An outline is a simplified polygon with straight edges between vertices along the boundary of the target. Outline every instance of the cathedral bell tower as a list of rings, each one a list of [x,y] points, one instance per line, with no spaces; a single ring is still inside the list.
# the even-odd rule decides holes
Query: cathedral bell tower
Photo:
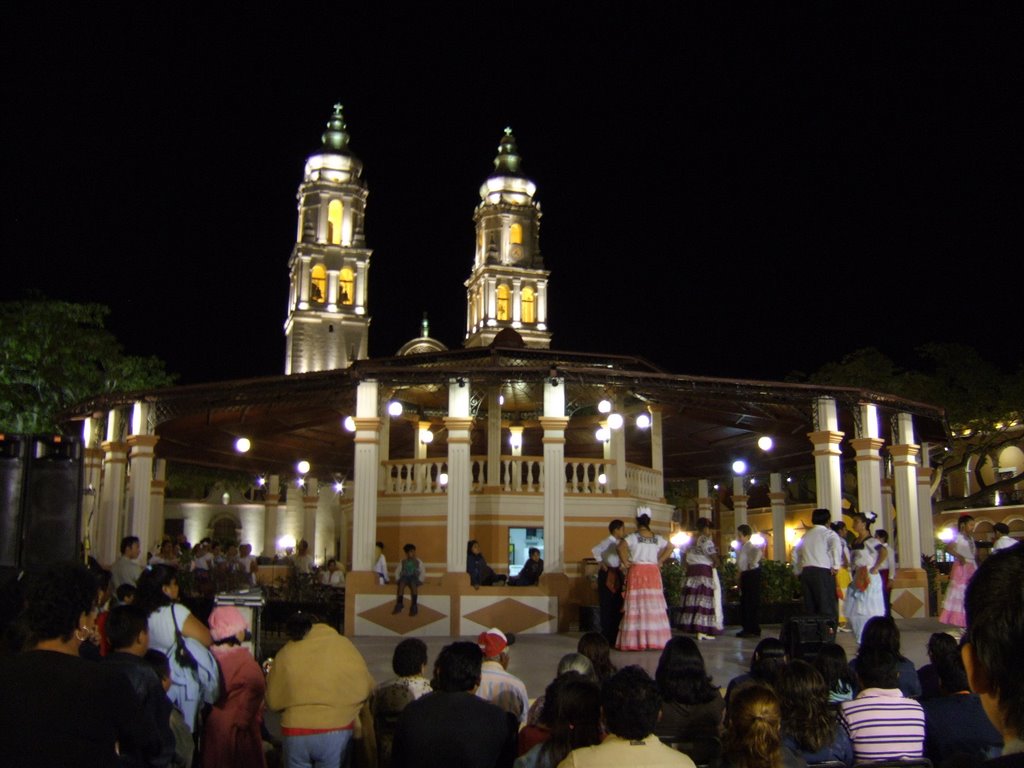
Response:
[[[551,338],[547,317],[547,291],[549,272],[544,269],[539,246],[540,204],[534,201],[535,184],[523,175],[515,140],[510,128],[506,128],[498,148],[494,171],[480,188],[481,203],[475,209],[476,249],[473,270],[465,284],[467,289],[467,329],[465,347],[488,346],[497,334],[506,328],[513,328],[529,347],[549,348]]]
[[[287,318],[284,327],[286,338],[285,374],[346,368],[355,360],[367,357],[369,319],[366,308],[368,271],[372,251],[366,247],[364,232],[365,209],[368,191],[362,176],[362,162],[351,153],[341,104],[336,104],[322,139],[322,147],[306,160],[303,181],[298,190],[298,216],[297,239],[289,262],[290,282]]]

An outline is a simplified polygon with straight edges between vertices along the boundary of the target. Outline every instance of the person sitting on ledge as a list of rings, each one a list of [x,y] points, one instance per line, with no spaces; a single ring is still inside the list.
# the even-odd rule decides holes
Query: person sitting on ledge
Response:
[[[515,586],[534,586],[538,584],[541,575],[544,569],[544,562],[540,555],[540,550],[534,546],[529,549],[529,557],[517,576],[509,580],[509,584]]]
[[[496,575],[487,563],[481,551],[478,540],[469,540],[467,547],[467,571],[470,576],[472,586],[477,589],[481,586],[490,586],[498,584],[504,584],[507,576],[501,575]]]
[[[418,614],[418,586],[422,584],[425,576],[425,570],[422,560],[416,557],[416,546],[410,543],[402,547],[406,557],[398,563],[395,572],[395,578],[397,585],[396,604],[392,614],[399,614],[404,609],[404,590],[407,585],[411,595],[410,617]]]

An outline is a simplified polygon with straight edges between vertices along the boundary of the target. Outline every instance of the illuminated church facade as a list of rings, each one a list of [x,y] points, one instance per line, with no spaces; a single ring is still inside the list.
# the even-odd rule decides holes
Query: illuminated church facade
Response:
[[[285,375],[148,392],[134,400],[107,396],[85,406],[86,484],[94,489],[87,533],[101,562],[112,562],[120,536],[130,531],[151,544],[173,523],[191,540],[228,533],[270,558],[300,538],[308,541],[318,563],[337,556],[347,565],[346,631],[356,634],[472,635],[494,624],[515,632],[553,632],[573,626],[579,605],[597,601],[585,561],[613,518],[632,521],[639,506],[651,511],[654,530],[667,536],[684,528],[686,520],[665,499],[666,480],[696,479],[695,515],[713,517],[725,544],[738,524],[748,522],[766,536],[768,557],[785,561],[813,506],[826,506],[841,518],[851,466],[858,508],[880,510],[883,528],[898,522],[901,569],[892,600],[900,615],[921,615],[927,603],[920,557],[932,541],[927,442],[941,442],[948,431],[940,409],[856,389],[673,375],[640,358],[553,350],[549,279],[540,248],[541,208],[510,129],[501,137],[492,173],[483,181],[473,218],[476,232],[473,268],[465,282],[466,326],[462,349],[449,349],[424,329],[392,357],[369,358],[371,249],[364,234],[368,189],[338,105],[317,150],[308,157],[298,191],[296,239],[289,261]],[[167,460],[244,470],[261,481],[247,498],[218,493],[200,501],[164,498],[163,466]],[[372,573],[380,541],[393,568],[405,543],[413,542],[428,571],[416,617],[392,614],[393,594]],[[531,545],[542,549],[546,572],[537,587],[470,587],[466,568],[467,541],[477,540],[497,573],[515,573]],[[788,469],[802,462],[814,470],[817,501],[796,504],[785,487]],[[746,458],[751,471],[725,477],[734,457]],[[768,493],[753,507],[755,472]],[[773,452],[756,447],[764,435],[774,436]]]

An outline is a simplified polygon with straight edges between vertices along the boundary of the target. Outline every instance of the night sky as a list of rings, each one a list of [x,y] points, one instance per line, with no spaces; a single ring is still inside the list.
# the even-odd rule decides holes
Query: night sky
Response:
[[[282,373],[289,258],[296,233],[296,195],[306,156],[316,150],[334,102],[340,102],[370,189],[365,237],[373,251],[369,285],[370,355],[390,355],[418,332],[421,314],[429,312],[432,335],[457,348],[465,335],[465,282],[473,259],[473,213],[504,127],[511,126],[542,209],[541,250],[551,277],[549,308],[554,348],[640,355],[674,373],[778,379],[873,345],[900,359],[925,341],[962,341],[1009,369],[1019,363],[1022,181],[1020,100],[1024,89],[1016,20],[861,8],[850,16],[819,7],[755,8],[731,17],[706,4],[619,3],[505,3],[353,9],[354,4],[293,4],[289,15],[224,4],[87,4],[82,10],[36,2],[3,8],[0,245],[3,249],[2,300],[36,289],[53,298],[109,304],[110,326],[132,354],[157,354],[186,383]]]

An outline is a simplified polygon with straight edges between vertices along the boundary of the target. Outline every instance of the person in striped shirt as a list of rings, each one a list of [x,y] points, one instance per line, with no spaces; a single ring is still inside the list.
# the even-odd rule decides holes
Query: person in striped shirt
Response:
[[[841,703],[840,720],[853,743],[856,763],[922,757],[925,737],[925,717],[921,705],[914,699],[905,698],[897,686],[898,667],[896,656],[884,650],[871,650],[858,656],[857,672],[861,683],[861,691],[854,700]]]

